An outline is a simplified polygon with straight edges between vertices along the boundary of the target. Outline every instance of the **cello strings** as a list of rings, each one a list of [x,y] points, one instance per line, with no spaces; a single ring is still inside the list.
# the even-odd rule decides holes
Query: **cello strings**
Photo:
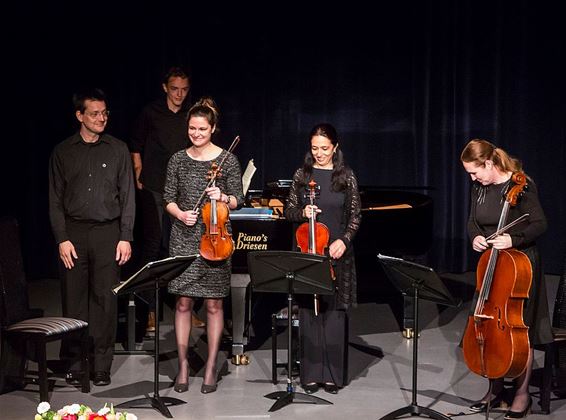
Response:
[[[482,314],[485,307],[485,303],[488,299],[490,293],[498,255],[498,249],[493,248],[489,258],[488,265],[485,273],[476,308],[476,314]],[[496,231],[497,233],[514,225],[522,221],[523,217],[517,219],[506,226],[503,226],[508,215],[510,207],[509,201],[505,201]],[[491,239],[496,234],[492,234],[485,240]]]

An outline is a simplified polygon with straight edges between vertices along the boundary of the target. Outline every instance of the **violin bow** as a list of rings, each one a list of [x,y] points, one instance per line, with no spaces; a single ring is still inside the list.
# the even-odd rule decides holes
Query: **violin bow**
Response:
[[[237,135],[230,146],[227,153],[217,167],[216,171],[213,173],[210,179],[193,208],[193,212],[199,208],[206,193],[206,189],[213,185],[217,177],[217,174],[220,170],[225,161],[228,156],[228,153],[232,153],[235,148],[238,144],[241,136]]]

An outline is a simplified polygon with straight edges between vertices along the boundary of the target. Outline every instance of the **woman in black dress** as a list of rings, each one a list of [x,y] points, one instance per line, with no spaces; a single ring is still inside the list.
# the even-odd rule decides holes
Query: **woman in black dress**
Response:
[[[302,167],[295,172],[285,211],[286,218],[297,223],[307,222],[313,211],[317,212],[317,220],[329,227],[330,235],[328,253],[333,263],[336,276],[335,285],[335,295],[319,296],[320,310],[318,315],[314,314],[312,298],[300,302],[301,366],[301,383],[306,393],[316,392],[321,385],[329,393],[336,393],[348,383],[347,371],[348,309],[356,300],[356,274],[352,241],[361,223],[361,204],[356,177],[351,169],[345,165],[342,152],[339,148],[336,130],[332,125],[324,123],[315,126],[311,131],[309,138],[309,151],[306,155]],[[305,195],[312,178],[320,188],[320,194],[316,199],[316,205],[310,206]]]
[[[522,165],[520,161],[510,156],[502,149],[485,140],[474,139],[467,144],[461,154],[461,160],[464,168],[474,182],[471,191],[471,206],[468,224],[468,230],[473,249],[478,252],[483,252],[489,248],[502,249],[515,248],[526,254],[531,262],[533,270],[532,286],[523,310],[523,321],[529,328],[529,340],[531,348],[525,370],[515,381],[515,391],[512,400],[505,397],[503,379],[493,380],[491,395],[485,395],[483,399],[469,407],[473,411],[485,411],[488,398],[493,408],[501,408],[504,402],[512,402],[505,416],[506,420],[526,417],[529,413],[532,402],[528,392],[533,360],[533,345],[544,344],[552,341],[552,336],[544,278],[536,241],[547,229],[547,221],[539,201],[537,188],[533,180],[527,177],[527,186],[515,205],[509,210],[508,223],[529,212],[528,220],[518,224],[490,241],[485,239],[496,231],[505,199],[505,195],[510,188],[512,174],[522,171]]]
[[[212,135],[216,131],[218,112],[214,102],[208,98],[198,102],[189,110],[188,121],[188,134],[192,145],[174,154],[169,160],[164,195],[166,209],[174,218],[170,241],[170,255],[198,255],[201,237],[206,228],[199,211],[192,211],[202,192],[206,191],[207,197],[227,204],[230,209],[238,208],[244,202],[239,161],[234,155],[212,143]],[[204,298],[207,312],[207,327],[208,353],[201,393],[215,392],[217,379],[216,361],[224,325],[223,300],[230,292],[231,258],[217,262],[210,262],[199,256],[186,271],[168,284],[168,292],[177,295],[175,317],[175,330],[179,362],[179,369],[174,388],[176,392],[184,392],[188,390],[189,365],[187,356],[191,326],[191,315],[195,298]],[[220,164],[223,160],[222,175],[216,179],[216,186],[207,188],[208,180],[207,176],[213,162]],[[229,219],[226,224],[230,231]]]

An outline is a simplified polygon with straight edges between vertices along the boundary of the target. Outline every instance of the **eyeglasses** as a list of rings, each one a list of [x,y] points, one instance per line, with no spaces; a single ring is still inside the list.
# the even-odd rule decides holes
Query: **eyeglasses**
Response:
[[[105,111],[86,112],[84,112],[84,114],[90,117],[95,119],[101,116],[104,118],[108,118],[110,111],[108,110],[103,110]]]

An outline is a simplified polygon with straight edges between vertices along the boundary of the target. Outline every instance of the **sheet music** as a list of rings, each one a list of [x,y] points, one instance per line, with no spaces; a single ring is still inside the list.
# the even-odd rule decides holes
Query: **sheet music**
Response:
[[[251,181],[252,178],[257,168],[255,166],[252,159],[251,158],[242,176],[243,192],[244,196],[245,196],[249,188]]]

